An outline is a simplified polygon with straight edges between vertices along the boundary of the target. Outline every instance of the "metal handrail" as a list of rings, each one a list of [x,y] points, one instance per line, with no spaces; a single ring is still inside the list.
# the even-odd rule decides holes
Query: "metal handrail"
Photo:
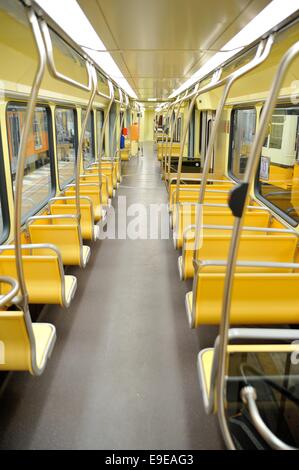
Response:
[[[173,112],[175,115],[175,108],[177,104],[178,100],[178,97],[175,101],[170,103],[169,112],[170,110],[169,117],[169,126],[168,131],[165,148],[165,155],[163,154],[163,164],[162,166],[164,175],[165,183],[166,181],[167,161],[168,148],[168,144],[171,142],[172,138],[174,120],[173,119]]]
[[[98,162],[98,169],[99,187],[100,203],[102,206],[102,186],[103,182],[102,173],[102,169],[101,165],[102,159],[103,147],[106,130],[107,125],[109,120],[110,111],[114,100],[114,89],[113,85],[109,79],[108,84],[110,93],[110,97],[105,116],[100,139],[100,143],[98,147],[98,154],[97,158]]]
[[[231,192],[230,204],[235,220],[229,252],[224,285],[224,290],[222,312],[220,324],[219,363],[219,367],[217,377],[217,401],[218,417],[220,425],[226,444],[229,449],[236,449],[226,420],[225,411],[225,378],[227,366],[227,356],[228,334],[230,322],[230,314],[234,274],[236,266],[241,233],[244,220],[244,207],[249,196],[249,191],[257,170],[260,156],[270,120],[285,76],[292,62],[299,54],[299,40],[284,54],[274,78],[269,94],[262,111],[258,130],[252,145],[245,172],[244,181]],[[235,200],[238,199],[238,208]]]
[[[248,385],[243,387],[240,393],[243,403],[248,406],[249,412],[254,425],[256,429],[262,437],[272,449],[277,450],[299,450],[294,447],[290,446],[277,437],[267,426],[260,415],[256,401],[257,397],[256,389],[252,386]]]
[[[61,80],[68,84],[76,87],[83,90],[90,92],[92,88],[92,78],[89,73],[88,66],[88,61],[85,61],[85,64],[88,76],[88,85],[85,85],[69,77],[68,77],[61,73],[56,69],[53,51],[52,41],[47,23],[41,18],[39,22],[41,28],[46,48],[47,59],[49,67],[50,72],[54,78]]]
[[[175,114],[175,120],[173,126],[173,130],[171,134],[170,146],[168,160],[168,186],[169,184],[171,169],[171,162],[172,152],[174,137],[174,133],[176,129],[178,121],[181,108],[182,105],[184,101],[184,99],[179,101],[177,112]],[[186,92],[183,97],[184,98],[187,94],[187,90]],[[180,137],[180,142],[181,140],[181,135]],[[166,166],[165,168],[165,173],[166,171]],[[166,151],[166,155],[167,157],[167,153]]]
[[[12,301],[15,297],[17,294],[19,290],[19,285],[17,280],[8,276],[0,276],[0,284],[3,283],[8,284],[11,286],[11,290],[6,294],[2,295],[0,295],[0,308],[6,305]]]
[[[207,179],[214,148],[219,127],[221,122],[221,118],[224,107],[230,91],[234,83],[243,76],[254,69],[266,60],[270,53],[274,41],[274,37],[272,34],[267,40],[267,42],[261,41],[257,49],[255,57],[250,62],[226,77],[216,84],[218,85],[216,86],[225,85],[218,108],[217,109],[214,123],[212,127],[211,136],[209,142],[202,175],[201,188],[198,201],[201,205],[204,200]],[[199,227],[200,221],[199,216],[196,222]],[[196,239],[196,243],[195,246],[197,246],[199,239]]]
[[[28,294],[27,292],[22,259],[21,244],[22,210],[23,183],[26,160],[26,149],[32,125],[36,102],[46,66],[46,51],[43,39],[37,18],[33,10],[30,7],[27,11],[28,17],[38,51],[38,66],[35,75],[26,109],[26,113],[24,121],[24,125],[21,132],[20,143],[18,153],[15,187],[15,208],[14,231],[15,242],[16,264],[16,269],[21,297],[21,305],[26,313],[28,310]]]
[[[80,190],[79,192],[80,181],[81,167],[84,167],[83,154],[83,146],[88,119],[91,112],[92,106],[96,95],[97,87],[97,78],[96,71],[93,65],[89,64],[88,67],[89,74],[91,78],[92,87],[91,88],[91,93],[89,97],[88,104],[86,110],[84,119],[82,123],[80,137],[77,151],[76,168],[75,178],[76,192],[75,194],[76,198],[76,210],[78,217],[79,222],[81,217],[80,200]]]

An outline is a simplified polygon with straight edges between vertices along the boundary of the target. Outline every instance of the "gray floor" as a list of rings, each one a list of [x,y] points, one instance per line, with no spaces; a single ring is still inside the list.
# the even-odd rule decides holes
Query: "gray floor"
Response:
[[[179,281],[177,266],[177,254],[170,240],[105,240],[92,245],[92,258],[86,270],[72,270],[78,277],[78,293],[68,312],[54,306],[48,308],[42,320],[56,324],[58,338],[55,350],[43,376],[36,378],[20,373],[12,374],[0,398],[0,449],[223,449],[216,419],[205,415],[200,397],[196,368],[196,358],[199,348],[211,343],[214,332],[208,329],[197,332],[188,329],[183,300],[189,286]],[[159,166],[154,156],[152,144],[145,144],[143,157],[133,159],[123,168],[124,178],[117,195],[127,195],[127,205],[138,202],[147,205],[157,202],[167,202],[166,191],[159,174]]]

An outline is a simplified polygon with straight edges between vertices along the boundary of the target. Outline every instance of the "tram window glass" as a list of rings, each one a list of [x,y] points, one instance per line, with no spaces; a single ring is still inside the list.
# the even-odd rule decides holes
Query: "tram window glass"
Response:
[[[256,110],[253,108],[236,109],[232,110],[231,125],[230,154],[230,171],[233,177],[239,180],[241,180],[244,175],[252,143],[254,138],[256,125]]]
[[[76,125],[75,127],[76,118],[75,109],[60,108],[56,108],[55,113],[56,138],[59,179],[60,188],[62,189],[73,179],[75,174],[76,152]]]
[[[37,212],[48,200],[54,193],[54,176],[51,146],[51,141],[49,133],[49,112],[47,108],[43,106],[36,106],[34,115],[33,122],[26,149],[26,164],[24,174],[23,186],[22,215],[23,221],[29,215]],[[21,132],[25,120],[26,104],[16,104],[12,103],[7,105],[7,121],[9,152],[10,156],[12,179],[15,190],[15,185],[18,154]]]
[[[264,200],[269,202],[291,218],[297,223],[299,223],[299,106],[280,106],[274,109],[269,127],[269,132],[265,140],[262,148],[259,175],[258,178],[258,191]]]
[[[96,115],[96,124],[97,136],[97,140],[98,152],[100,151],[99,146],[100,146],[101,138],[103,130],[104,120],[104,111],[102,110],[97,110]],[[104,154],[105,152],[105,136],[104,134],[102,153]]]
[[[88,118],[85,133],[83,144],[83,158],[84,168],[87,168],[91,163],[95,161],[95,153],[94,136],[93,113],[94,112],[90,112]],[[81,117],[82,125],[86,115],[86,110],[82,110]]]

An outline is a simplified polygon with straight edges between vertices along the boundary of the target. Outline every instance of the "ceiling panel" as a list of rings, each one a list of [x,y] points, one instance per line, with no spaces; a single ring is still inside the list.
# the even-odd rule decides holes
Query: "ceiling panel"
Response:
[[[77,0],[124,75],[140,99],[155,97],[159,99],[166,99],[172,91],[185,81],[213,54],[215,50],[219,49],[241,29],[271,1],[268,0],[135,0]]]

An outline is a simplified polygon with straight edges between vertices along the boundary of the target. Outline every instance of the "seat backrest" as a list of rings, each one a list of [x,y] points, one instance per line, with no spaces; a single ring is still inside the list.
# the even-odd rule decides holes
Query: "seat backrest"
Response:
[[[237,272],[234,276],[230,319],[232,324],[298,324],[299,316],[299,273],[276,273],[278,272],[267,273]],[[196,276],[195,297],[193,305],[193,310],[195,307],[195,325],[199,326],[202,324],[219,324],[222,308],[225,273],[206,273],[203,268]]]
[[[39,224],[35,223],[30,223],[28,227],[31,243],[49,243],[57,246],[61,253],[62,259],[64,265],[81,265],[81,258],[82,242],[78,224],[73,225],[69,224],[51,224],[53,225],[45,224]]]
[[[285,262],[292,263],[294,262],[295,252],[297,244],[297,237],[293,236],[277,236],[273,237],[270,235],[251,235],[243,234],[240,240],[240,244],[238,254],[238,260],[255,261]],[[198,260],[227,260],[231,240],[231,236],[222,234],[221,236],[209,235],[204,235],[202,242],[202,246],[197,250],[197,254],[196,256]]]
[[[0,310],[0,338],[1,346],[0,369],[2,371],[31,371],[31,347],[25,320],[24,313],[18,310],[14,311],[4,311]]]
[[[29,303],[38,304],[58,304],[62,305],[63,301],[62,296],[62,284],[64,280],[60,269],[58,257],[52,249],[51,251],[51,255],[45,253],[49,250],[38,249],[38,255],[26,255],[22,257],[25,278],[29,299]],[[8,276],[13,278],[17,278],[15,256],[5,254],[0,256],[0,275]],[[44,256],[41,252],[45,252]],[[5,288],[3,287],[3,292]]]
[[[83,239],[93,239],[94,221],[93,213],[93,209],[91,204],[84,204],[80,203],[80,210],[81,218],[80,222],[82,235]],[[62,204],[58,201],[50,205],[50,213],[53,215],[59,215],[63,214],[64,215],[71,214],[75,215],[77,213],[77,209],[75,204]]]
[[[89,197],[92,201],[95,209],[95,206],[100,206],[100,193],[98,188],[94,186],[90,185],[85,186],[85,185],[81,187],[80,188],[80,195]],[[66,196],[74,196],[75,194],[75,188],[71,187],[66,190],[65,193]]]

